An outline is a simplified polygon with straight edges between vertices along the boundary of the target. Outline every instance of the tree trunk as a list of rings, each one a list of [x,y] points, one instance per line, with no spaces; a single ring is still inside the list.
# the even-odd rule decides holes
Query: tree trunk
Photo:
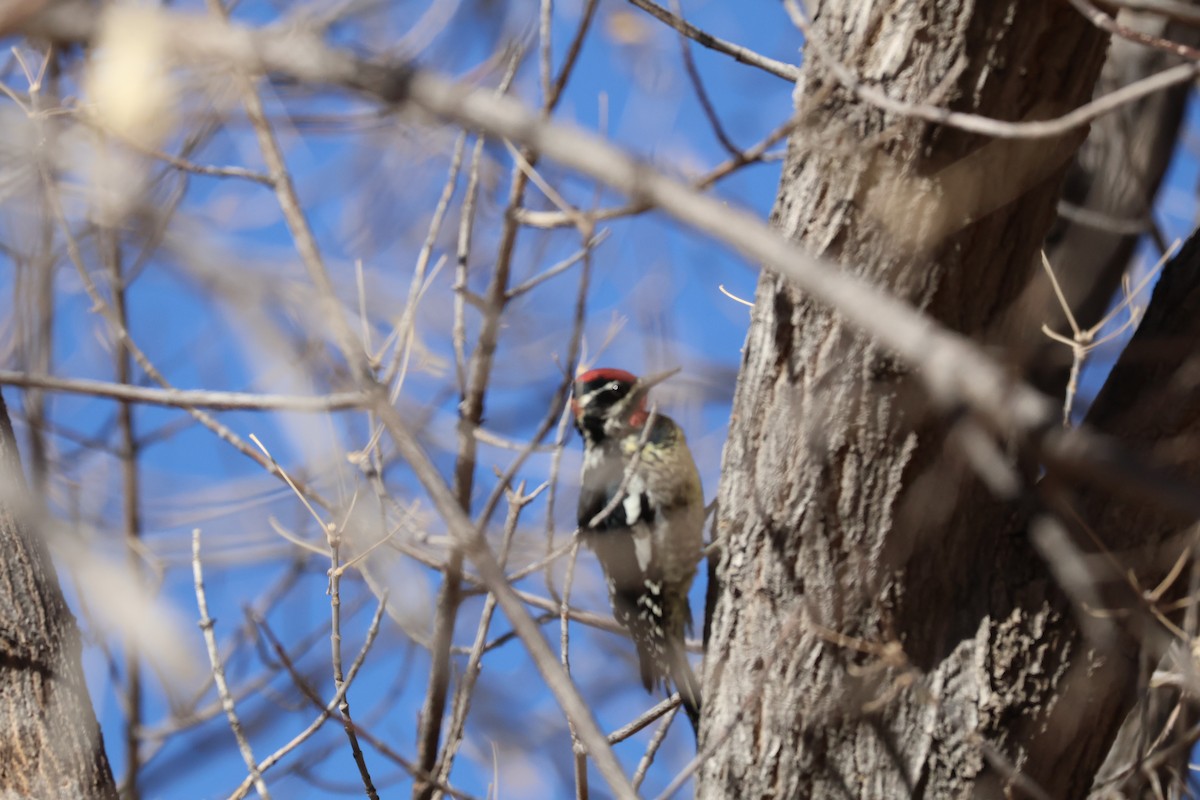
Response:
[[[1092,725],[1115,727],[1116,708],[1096,708],[1065,692],[1085,692],[1090,684],[1073,679],[1079,642],[1069,605],[1023,532],[1010,529],[1014,509],[990,496],[959,457],[954,429],[926,404],[917,374],[767,271],[759,284],[724,457],[718,526],[725,545],[705,677],[706,707],[702,746],[715,748],[698,781],[700,797],[996,797],[1031,780],[1057,799],[1084,795],[1112,734],[1071,738]],[[805,122],[792,136],[773,219],[791,238],[890,289],[941,323],[992,345],[1005,343],[1004,318],[1024,287],[1054,213],[1061,178],[1082,132],[1052,140],[995,140],[880,111],[841,86],[829,71],[831,57],[892,97],[1010,120],[1049,118],[1090,98],[1107,40],[1066,4],[1023,0],[987,3],[946,0],[877,4],[841,0],[814,4],[812,39],[796,95]]]
[[[26,492],[13,432],[4,401],[0,396],[0,553],[4,553],[0,566],[0,724],[4,736],[0,744],[0,796],[7,798],[115,798],[117,793],[81,667],[79,631],[66,604],[44,543],[29,520],[36,518]]]

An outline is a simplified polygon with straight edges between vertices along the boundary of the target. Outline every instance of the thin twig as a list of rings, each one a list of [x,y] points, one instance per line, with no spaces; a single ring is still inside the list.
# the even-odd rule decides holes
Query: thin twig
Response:
[[[468,172],[468,179],[461,211],[457,242],[454,288],[452,339],[455,359],[455,369],[460,393],[465,395],[467,382],[466,329],[466,304],[470,295],[468,283],[470,247],[475,218],[484,142],[484,136],[476,139]]]
[[[546,180],[541,176],[534,164],[509,142],[505,141],[505,145],[513,159],[515,165],[543,194],[560,212],[570,217],[585,239],[592,238],[592,224],[584,214],[567,202],[557,190]]]
[[[341,533],[330,525],[326,527],[330,552],[329,590],[331,617],[330,640],[334,685],[341,698],[339,709],[355,763],[367,797],[373,800],[378,800],[378,794],[357,737],[356,728],[352,720],[347,691],[343,689],[344,681],[342,658],[341,625],[341,603],[340,588],[343,569],[340,556]],[[381,600],[381,608],[386,602],[386,594]]]
[[[249,779],[262,799],[269,800],[270,794],[236,712],[235,702],[227,684],[214,632],[214,621],[209,614],[203,579],[200,551],[200,529],[194,529],[192,536],[192,557],[194,588],[200,615],[199,625],[203,633],[214,681],[231,730],[237,742],[239,750],[249,771]]]
[[[745,47],[728,42],[705,32],[676,16],[666,9],[648,0],[630,0],[631,3],[703,46],[732,57],[738,62],[753,66],[791,82],[795,82],[799,76],[799,67],[769,58]]]
[[[610,614],[606,615],[571,607],[567,610],[569,617],[574,621],[602,630],[622,636],[628,636],[627,632],[620,626]],[[535,608],[558,615],[562,609],[559,601],[541,596],[522,590],[514,590],[517,597],[522,601]]]
[[[635,788],[639,788],[654,760],[656,754],[664,741],[673,721],[681,706],[677,704],[668,710],[662,721],[655,731],[642,756],[634,773],[632,781]]]
[[[1170,19],[1192,24],[1200,24],[1200,9],[1185,0],[1107,0],[1107,4],[1135,11],[1148,12],[1160,15]]]
[[[284,395],[167,388],[163,389],[81,378],[64,378],[50,375],[32,374],[11,370],[0,370],[0,385],[6,385],[84,395],[127,402],[178,408],[187,410],[205,408],[214,410],[285,411],[315,413],[362,408],[366,397],[360,392],[347,392],[318,396]]]
[[[1134,301],[1156,276],[1179,248],[1181,242],[1177,240],[1164,251],[1157,262],[1140,280],[1136,287],[1130,287],[1128,273],[1123,278],[1124,299],[1087,330],[1080,328],[1044,252],[1042,254],[1042,264],[1072,333],[1070,338],[1057,333],[1044,324],[1041,329],[1044,335],[1069,347],[1072,352],[1072,362],[1064,397],[1062,416],[1063,428],[1069,427],[1080,375],[1090,353],[1094,350],[1118,338],[1137,324],[1140,318],[1140,310],[1133,305]],[[1127,309],[1130,316],[1121,326],[1100,339],[1096,338],[1100,331],[1118,314]]]
[[[568,558],[560,604],[560,658],[564,670],[570,675],[569,638],[569,603],[579,548],[579,539],[575,538]],[[587,778],[586,752],[580,740],[573,724],[568,721],[568,726],[572,751],[575,782],[576,800],[587,800],[589,792]]]
[[[687,75],[692,85],[702,109],[719,143],[734,159],[742,157],[742,151],[730,138],[724,128],[703,82],[691,53],[683,26],[687,26],[679,0],[671,0],[672,10],[682,26],[677,28],[682,60]]]
[[[563,62],[559,69],[551,94],[543,100],[543,114],[547,119],[553,113],[561,99],[567,83],[573,73],[585,39],[590,30],[598,5],[598,0],[587,0],[581,15],[580,21],[565,54]]]
[[[1097,28],[1111,34],[1148,47],[1170,53],[1192,61],[1200,60],[1200,51],[1187,45],[1148,34],[1121,24],[1115,18],[1101,10],[1088,0],[1067,0],[1076,10]]]
[[[138,147],[132,142],[126,141],[125,144],[136,147],[139,151],[165,162],[179,170],[193,174],[211,177],[243,179],[269,187],[274,189],[275,182],[271,176],[242,167],[206,165],[195,163],[185,158],[161,151]]]
[[[676,693],[658,703],[627,724],[609,734],[608,738],[611,743],[615,744],[629,738],[647,727],[658,719],[678,708],[680,704],[679,695]]]

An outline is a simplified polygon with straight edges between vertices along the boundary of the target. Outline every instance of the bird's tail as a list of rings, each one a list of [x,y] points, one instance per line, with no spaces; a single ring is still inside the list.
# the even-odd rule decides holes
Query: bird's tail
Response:
[[[671,676],[680,695],[682,705],[693,729],[698,744],[700,725],[701,693],[700,685],[688,659],[682,640],[680,640],[672,653]]]

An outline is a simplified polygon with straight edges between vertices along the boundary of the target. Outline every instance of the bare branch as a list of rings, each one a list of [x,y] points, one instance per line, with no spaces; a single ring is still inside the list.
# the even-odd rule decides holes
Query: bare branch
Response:
[[[359,408],[365,405],[365,395],[356,391],[319,396],[279,395],[167,388],[161,389],[80,378],[62,378],[54,376],[29,374],[11,370],[0,370],[0,385],[42,389],[123,401],[184,409],[205,408],[216,410],[281,411],[317,413]]]
[[[679,40],[681,55],[686,73],[692,85],[702,109],[716,137],[723,148],[735,159],[742,157],[741,149],[734,144],[724,128],[713,103],[705,87],[694,60],[685,35],[680,27]],[[679,22],[686,26],[679,0],[671,0],[673,11]]]
[[[1121,24],[1111,16],[1105,13],[1088,0],[1068,0],[1068,2],[1096,27],[1109,33],[1149,47],[1171,53],[1192,61],[1200,60],[1200,50],[1181,43],[1150,35]]]
[[[259,795],[266,800],[271,796],[262,777],[261,772],[237,715],[234,700],[227,684],[214,632],[214,621],[209,615],[200,556],[200,529],[195,529],[192,536],[193,572],[195,593],[200,614],[199,624],[203,632],[215,684],[231,729],[249,771],[249,777]]]
[[[649,0],[630,0],[631,3],[703,46],[733,57],[738,62],[757,67],[790,82],[795,82],[799,75],[799,68],[793,65],[771,59],[749,49],[718,38],[703,31]]]
[[[1134,11],[1148,12],[1158,14],[1168,18],[1194,24],[1200,23],[1200,10],[1188,2],[1181,0],[1108,0],[1108,4]]]

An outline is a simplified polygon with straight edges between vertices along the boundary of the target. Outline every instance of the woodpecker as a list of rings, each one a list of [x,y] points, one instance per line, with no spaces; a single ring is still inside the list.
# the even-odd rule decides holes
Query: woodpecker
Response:
[[[585,443],[577,521],[582,539],[596,554],[606,576],[614,617],[629,633],[637,649],[642,683],[648,692],[675,683],[683,705],[698,737],[700,688],[686,655],[685,634],[693,628],[688,593],[701,553],[705,509],[701,481],[681,428],[668,416],[648,410],[648,390],[679,370],[639,378],[623,370],[603,368],[583,372],[574,382],[572,404],[574,422]]]

